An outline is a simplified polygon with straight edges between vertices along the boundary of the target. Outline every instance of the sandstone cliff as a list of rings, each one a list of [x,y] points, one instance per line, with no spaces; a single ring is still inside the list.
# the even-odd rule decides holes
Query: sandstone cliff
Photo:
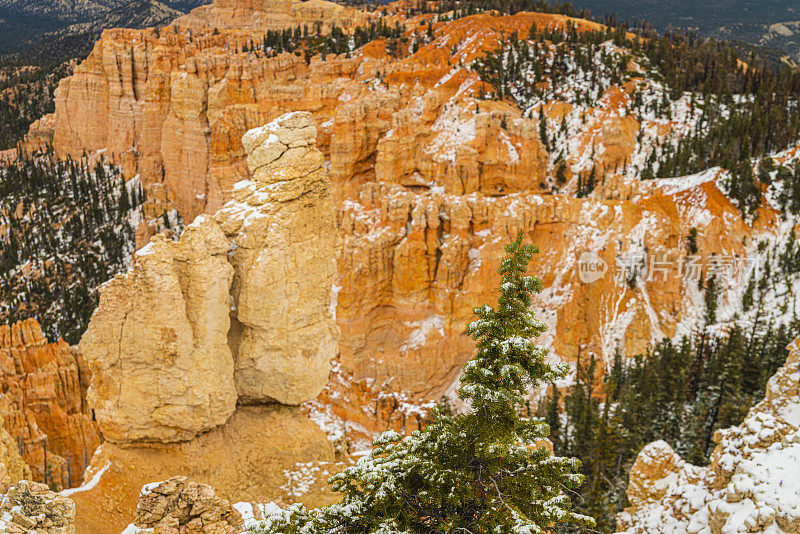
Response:
[[[248,132],[245,142],[254,179],[237,183],[236,198],[211,218],[201,216],[188,226],[177,243],[158,235],[135,256],[132,270],[115,278],[103,288],[101,301],[79,346],[93,372],[89,399],[105,439],[113,442],[184,441],[224,423],[232,415],[237,402],[298,404],[316,397],[327,381],[330,360],[337,354],[337,333],[329,307],[338,245],[328,177],[322,168],[322,154],[314,148],[316,131],[307,112],[283,116],[263,128]]]
[[[325,0],[215,0],[212,4],[198,7],[186,15],[175,20],[173,24],[182,27],[216,28],[223,29],[248,29],[264,31],[271,30],[292,29],[303,26],[320,29],[326,32],[334,25],[346,30],[351,30],[369,18],[364,11]]]
[[[49,344],[36,320],[28,320],[10,325],[0,326],[0,378],[2,382],[2,394],[0,398],[0,411],[7,431],[13,437],[14,447],[21,451],[23,459],[31,468],[33,477],[44,482],[46,470],[48,480],[65,487],[79,483],[85,467],[101,440],[85,398],[89,380],[89,370],[77,353],[63,341]]]
[[[31,131],[30,140],[51,139],[58,153],[75,155],[104,148],[124,164],[128,175],[141,174],[151,202],[174,202],[188,221],[201,212],[213,213],[232,197],[234,183],[249,176],[241,139],[244,133],[288,111],[310,110],[320,128],[320,146],[331,162],[334,184],[353,196],[355,187],[374,178],[422,188],[438,183],[453,193],[465,194],[477,191],[493,195],[541,188],[547,174],[546,153],[540,145],[537,122],[520,118],[520,112],[504,104],[488,102],[481,111],[475,103],[484,88],[474,72],[458,66],[497,46],[507,28],[525,32],[534,24],[560,26],[565,18],[526,13],[510,17],[475,16],[437,25],[436,39],[405,60],[395,60],[378,47],[368,46],[351,57],[332,56],[325,62],[317,55],[307,65],[303,58],[289,53],[272,57],[259,49],[243,52],[244,46],[261,37],[256,31],[227,30],[215,35],[211,28],[152,30],[107,30],[87,59],[58,86],[55,115],[42,119]],[[451,42],[474,40],[477,45],[448,53]],[[607,131],[616,131],[619,118],[608,117]],[[592,137],[594,120],[587,125],[586,137]]]
[[[466,64],[498,47],[508,32],[563,28],[572,22],[582,31],[599,26],[554,15],[520,13],[513,16],[476,15],[445,22],[422,14],[405,19],[406,38],[414,38],[413,29],[430,24],[432,36],[420,41],[416,50],[389,57],[382,39],[346,55],[309,59],[287,53],[273,57],[260,49],[243,49],[262,35],[255,29],[224,29],[218,34],[198,20],[191,32],[178,26],[162,31],[107,31],[91,54],[57,90],[55,114],[31,132],[31,139],[51,136],[57,152],[70,155],[105,148],[132,174],[141,175],[153,212],[175,205],[186,219],[217,212],[230,200],[243,214],[256,203],[257,166],[248,165],[244,134],[288,111],[307,110],[312,114],[322,158],[328,169],[336,226],[343,245],[338,257],[331,304],[339,330],[339,372],[312,411],[318,420],[335,420],[352,444],[389,424],[415,427],[419,417],[404,415],[400,406],[438,399],[452,384],[473,346],[462,333],[473,306],[491,300],[502,245],[521,228],[546,252],[532,268],[546,277],[539,306],[550,329],[545,340],[556,357],[571,361],[584,352],[607,361],[619,345],[629,355],[645,349],[655,338],[687,331],[697,319],[697,295],[678,268],[655,274],[639,257],[647,253],[677,267],[686,254],[686,235],[696,227],[700,257],[751,253],[755,234],[775,231],[776,212],[763,209],[755,223],[745,221],[718,185],[729,175],[719,170],[683,180],[640,182],[632,169],[642,165],[650,147],[691,130],[697,117],[688,97],[670,103],[674,120],[659,119],[635,109],[635,94],[659,88],[644,75],[606,88],[591,106],[562,95],[523,111],[508,102],[485,100],[486,86]],[[250,297],[238,301],[231,320],[239,397],[296,402],[284,391],[246,384],[248,372],[283,372],[247,355],[274,342],[263,325],[270,310]],[[245,269],[236,264],[255,255],[239,243],[234,257],[234,293],[250,284],[266,282],[272,296],[284,290],[256,265]],[[605,277],[591,284],[582,283],[577,270],[582,252],[596,251],[609,268]],[[576,177],[601,168],[602,181],[590,198],[575,199]],[[327,227],[309,213],[292,215],[294,207],[281,215],[284,222],[312,233]],[[566,161],[565,184],[554,183],[557,158]],[[325,291],[329,287],[328,272],[306,290]],[[237,5],[262,11],[260,4],[218,3],[207,10]],[[546,147],[540,135],[540,112],[550,139]],[[286,324],[315,330],[294,316]],[[319,388],[318,373],[303,388]],[[736,289],[739,273],[733,273],[729,289]],[[216,218],[229,240],[231,230]],[[604,53],[619,53],[609,44]]]
[[[790,354],[786,363],[768,382],[765,399],[752,408],[741,425],[717,432],[713,438],[716,444],[709,467],[702,468],[685,463],[664,441],[652,443],[643,449],[632,468],[628,493],[631,506],[618,516],[618,529],[625,533],[663,533],[684,532],[713,534],[727,532],[800,533],[800,482],[797,475],[800,471],[800,337],[789,346]]]
[[[138,252],[132,271],[111,281],[101,290],[101,301],[80,344],[80,349],[92,369],[92,380],[88,397],[104,439],[115,442],[136,441],[181,441],[224,423],[235,410],[236,397],[233,379],[233,359],[227,342],[229,299],[233,270],[227,260],[228,243],[219,227],[211,221],[199,221],[187,228],[177,243],[160,236]]]
[[[79,347],[93,372],[88,396],[105,441],[92,459],[83,486],[66,492],[77,503],[78,533],[119,533],[132,519],[141,486],[181,474],[214,487],[224,499],[263,501],[280,497],[284,475],[298,460],[334,462],[334,449],[324,433],[296,405],[317,397],[328,378],[331,360],[337,354],[337,330],[329,307],[338,250],[329,180],[322,166],[322,155],[314,146],[316,132],[309,113],[293,113],[248,133],[245,142],[254,179],[237,184],[237,197],[212,217],[199,216],[174,243],[158,235],[135,255],[133,269],[108,283]]]
[[[283,116],[264,127],[248,131],[243,140],[253,178],[235,184],[234,199],[214,215],[235,250],[228,256],[236,274],[232,286],[234,324],[228,337],[234,352],[236,385],[240,403],[259,403],[273,400],[286,404],[299,404],[316,396],[327,382],[331,359],[337,354],[338,331],[333,320],[330,305],[339,245],[335,222],[335,209],[331,197],[331,183],[323,168],[323,154],[315,148],[316,130],[308,113],[291,113]]]

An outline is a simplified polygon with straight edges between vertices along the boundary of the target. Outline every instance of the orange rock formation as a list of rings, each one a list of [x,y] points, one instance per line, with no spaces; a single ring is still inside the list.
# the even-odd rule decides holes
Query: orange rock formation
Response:
[[[88,371],[76,351],[64,342],[48,343],[37,321],[30,319],[10,325],[0,326],[0,374],[2,382],[2,394],[0,398],[0,411],[7,430],[21,445],[22,458],[30,466],[35,479],[52,481],[57,485],[68,487],[81,482],[84,470],[101,440],[85,398],[89,380]]]
[[[77,504],[79,534],[117,534],[132,518],[141,485],[182,474],[215,487],[226,499],[259,501],[279,498],[284,474],[299,460],[332,463],[336,451],[324,432],[305,415],[299,404],[313,400],[326,385],[331,360],[337,353],[337,331],[329,305],[338,249],[329,179],[324,170],[322,154],[315,147],[316,130],[309,113],[298,112],[286,115],[261,128],[248,132],[245,141],[254,180],[237,183],[236,198],[212,217],[198,217],[174,243],[159,235],[135,255],[133,267],[104,286],[99,304],[79,345],[93,372],[88,398],[106,441],[93,457],[82,487],[69,490]]]
[[[323,31],[328,31],[334,25],[344,29],[351,29],[371,18],[363,11],[325,0],[215,0],[212,4],[200,7],[174,21],[174,25],[182,27],[194,27],[228,29],[277,30],[302,26],[317,27]]]
[[[473,306],[494,300],[495,274],[503,245],[522,227],[543,250],[533,270],[544,275],[545,290],[537,305],[551,330],[544,339],[556,356],[572,361],[591,352],[606,361],[618,346],[634,354],[662,334],[670,335],[693,318],[693,297],[677,268],[651,274],[645,265],[623,265],[621,257],[647,252],[678,266],[686,254],[686,237],[691,227],[698,228],[701,255],[743,253],[753,230],[717,186],[720,172],[677,182],[640,183],[610,172],[634,161],[640,128],[666,135],[673,125],[622,112],[643,79],[635,78],[620,87],[611,86],[593,107],[582,108],[558,99],[544,104],[545,117],[556,127],[565,116],[576,118],[565,158],[569,175],[561,194],[553,194],[554,157],[539,139],[538,108],[525,113],[507,102],[484,100],[486,86],[465,64],[498,46],[511,31],[525,36],[530,27],[596,29],[596,25],[560,16],[526,13],[509,16],[477,15],[433,24],[433,40],[396,58],[387,55],[385,43],[377,40],[350,54],[309,60],[288,53],[269,58],[260,51],[243,52],[243,46],[261,35],[263,29],[243,28],[249,8],[264,13],[285,3],[257,4],[217,2],[167,30],[107,30],[87,59],[57,88],[55,113],[31,131],[31,140],[51,139],[60,154],[106,149],[131,175],[140,174],[154,212],[175,205],[186,220],[216,211],[233,196],[234,183],[251,178],[241,140],[244,133],[292,110],[312,112],[338,207],[337,227],[343,242],[331,306],[341,331],[338,373],[313,411],[360,422],[347,433],[348,442],[390,424],[415,426],[417,418],[386,414],[386,398],[435,399],[449,390],[473,345],[462,333]],[[593,250],[608,264],[608,275],[592,284],[580,282],[578,258]],[[604,178],[591,198],[574,199],[575,176],[595,165]],[[404,19],[407,35],[418,29],[425,34],[430,14]],[[214,31],[207,21],[215,17],[237,28]],[[764,211],[757,224],[767,227],[774,222],[774,214]]]

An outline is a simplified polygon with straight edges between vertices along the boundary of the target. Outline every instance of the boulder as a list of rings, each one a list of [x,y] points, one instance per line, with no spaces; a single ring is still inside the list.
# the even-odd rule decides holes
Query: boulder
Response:
[[[184,476],[177,476],[165,481],[147,484],[141,490],[135,521],[127,530],[152,529],[153,534],[232,534],[239,531],[243,523],[242,517],[229,501],[217,497],[213,487],[205,484],[198,484],[189,480]]]
[[[0,505],[0,528],[4,534],[75,534],[75,504],[69,499],[53,492],[44,484],[28,481],[20,481],[9,489]]]

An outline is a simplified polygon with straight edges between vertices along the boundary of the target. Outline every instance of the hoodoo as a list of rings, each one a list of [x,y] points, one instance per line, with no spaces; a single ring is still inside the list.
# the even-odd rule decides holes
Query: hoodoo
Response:
[[[45,476],[56,485],[68,487],[81,482],[83,470],[100,442],[100,437],[86,398],[90,374],[89,368],[79,353],[62,340],[52,344],[46,339],[38,322],[32,319],[0,327],[0,380],[3,386],[3,393],[0,397],[0,410],[6,431],[15,438],[7,446],[20,453],[35,478],[43,481]],[[18,472],[11,460],[5,464],[10,474]]]
[[[339,245],[328,177],[322,166],[322,154],[315,148],[316,130],[308,113],[291,113],[247,134],[244,141],[254,179],[236,184],[235,198],[213,216],[200,215],[174,243],[159,235],[135,255],[133,269],[109,282],[102,290],[101,301],[79,346],[93,373],[88,397],[105,441],[93,459],[86,480],[98,476],[99,484],[72,494],[78,505],[78,533],[119,532],[133,515],[141,485],[179,475],[213,485],[222,496],[242,500],[264,500],[278,495],[284,471],[300,458],[333,462],[333,447],[323,432],[294,405],[314,399],[325,385],[337,347],[338,332],[329,307]]]

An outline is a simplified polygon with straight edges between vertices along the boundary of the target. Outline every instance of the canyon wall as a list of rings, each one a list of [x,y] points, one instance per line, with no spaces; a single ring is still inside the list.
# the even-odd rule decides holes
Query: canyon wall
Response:
[[[215,0],[212,4],[198,7],[186,15],[178,18],[172,23],[176,26],[227,29],[245,29],[262,31],[279,30],[304,26],[313,30],[328,32],[334,26],[346,30],[353,30],[357,25],[366,23],[370,18],[364,11],[325,0]]]
[[[29,134],[30,147],[50,142],[62,156],[102,151],[145,185],[149,217],[175,207],[190,224],[177,242],[157,235],[134,256],[132,270],[108,282],[78,353],[63,344],[46,345],[39,334],[17,334],[60,363],[46,373],[16,373],[15,381],[41,380],[50,388],[64,381],[66,407],[51,394],[29,414],[25,397],[8,409],[7,424],[35,445],[44,433],[26,428],[33,422],[70,437],[57,455],[67,458],[104,438],[85,475],[85,485],[66,493],[76,503],[78,533],[116,534],[132,521],[142,486],[178,475],[215,487],[220,499],[262,501],[287,497],[316,505],[328,498],[317,488],[344,455],[366,448],[377,430],[419,428],[430,403],[454,392],[459,371],[475,347],[463,332],[475,306],[494,301],[502,248],[521,228],[541,249],[532,266],[545,288],[535,301],[537,314],[550,328],[540,340],[554,358],[576,364],[594,355],[603,369],[617,350],[630,356],[645,351],[655,339],[687,333],[702,319],[703,296],[687,265],[690,231],[697,230],[697,276],[717,268],[714,259],[751,256],[761,238],[779,233],[778,213],[766,205],[747,221],[720,186],[731,176],[721,168],[678,179],[644,181],[624,170],[644,163],[648,146],[675,141],[692,129],[695,104],[684,97],[670,103],[670,120],[634,111],[633,101],[655,83],[643,74],[618,85],[608,85],[590,105],[561,95],[522,110],[507,100],[487,100],[489,88],[467,64],[499,46],[508,33],[578,24],[578,31],[598,26],[557,16],[526,13],[509,16],[476,15],[449,21],[416,15],[403,22],[407,32],[432,33],[419,47],[390,56],[382,38],[343,55],[274,54],[260,46],[265,31],[321,21],[352,29],[361,15],[324,2],[220,0],[161,30],[107,30],[86,60],[57,88],[55,113],[36,123]],[[670,524],[680,531],[698,517],[720,526],[738,516],[725,502],[755,502],[748,528],[795,525],[782,500],[762,507],[762,496],[735,485],[729,461],[754,434],[760,442],[746,456],[765,454],[773,436],[792,436],[791,421],[755,414],[748,424],[719,438],[723,450],[709,471],[685,465],[663,442],[645,448],[632,474],[630,510],[619,519],[623,532],[648,532]],[[742,263],[721,275],[721,309],[734,307],[724,299],[741,292]],[[143,529],[164,520],[186,527],[196,517],[177,511],[136,519]],[[598,185],[590,195],[577,199],[577,181],[599,168]],[[672,486],[673,477],[691,487],[691,496]],[[184,491],[175,485],[163,489],[168,500]],[[556,178],[557,162],[566,162],[562,184]],[[694,507],[698,494],[715,509]]]
[[[448,393],[474,346],[462,332],[474,306],[493,301],[502,246],[521,229],[543,250],[531,268],[545,280],[536,308],[550,329],[541,340],[557,358],[572,362],[595,355],[603,368],[618,348],[630,355],[645,350],[655,338],[689,331],[699,318],[702,297],[684,269],[689,231],[696,229],[699,262],[707,273],[713,257],[749,255],[756,235],[776,230],[776,212],[763,208],[755,219],[747,222],[719,186],[729,176],[719,168],[687,179],[643,181],[622,171],[643,163],[649,146],[691,130],[695,109],[686,97],[671,103],[673,120],[634,111],[635,94],[655,84],[635,68],[631,80],[607,87],[591,105],[563,96],[522,111],[508,101],[485,99],[488,87],[467,64],[498,47],[510,32],[564,28],[572,22],[580,32],[600,26],[555,15],[520,13],[513,16],[476,15],[448,21],[421,14],[403,21],[409,37],[416,27],[432,33],[417,49],[390,56],[381,38],[351,53],[327,57],[272,53],[257,46],[262,34],[251,28],[214,29],[197,19],[190,29],[179,24],[161,31],[108,30],[88,57],[56,91],[56,112],[31,131],[31,141],[50,138],[61,155],[103,150],[144,182],[151,214],[175,206],[187,221],[206,213],[231,242],[239,219],[254,226],[237,241],[232,261],[234,297],[229,336],[236,392],[240,403],[275,401],[294,403],[322,385],[322,358],[315,359],[306,381],[282,388],[258,376],[293,374],[293,361],[264,358],[282,337],[297,345],[297,357],[316,353],[304,336],[326,340],[316,354],[330,352],[328,328],[301,321],[307,301],[273,309],[264,304],[285,292],[278,280],[290,280],[321,306],[320,292],[331,290],[330,308],[340,332],[336,365],[323,394],[304,408],[347,448],[362,447],[372,432],[394,425],[412,428],[420,423],[418,405]],[[258,165],[248,161],[246,132],[297,109],[311,113],[321,155],[299,165],[322,165],[330,179],[333,225],[341,242],[334,275],[325,270],[317,285],[259,266],[242,270],[239,261],[252,262],[262,234],[274,239],[269,222],[247,215],[259,204]],[[315,214],[295,215],[292,208],[271,214],[294,231],[314,235],[330,227]],[[191,428],[170,429],[180,440],[218,422],[231,407],[217,410],[181,399],[182,410],[215,412],[218,418],[202,416]],[[579,275],[584,252],[606,265],[604,275],[588,283]],[[589,198],[575,198],[576,180],[599,168],[598,187]],[[302,264],[333,239],[308,240],[305,255],[288,256],[290,264]],[[290,318],[280,336],[266,325],[283,314]],[[560,157],[566,163],[565,184],[555,182],[555,166]],[[222,18],[229,4],[219,1],[205,10]],[[726,274],[727,289],[735,291],[741,270]],[[174,353],[179,360],[196,348],[188,344]],[[247,297],[236,294],[256,285],[264,290]],[[541,137],[541,113],[549,142]],[[265,253],[266,266],[279,260]],[[234,4],[266,12],[255,4]]]
[[[10,325],[0,326],[0,379],[3,383],[0,398],[0,414],[9,433],[36,480],[52,482],[57,486],[69,487],[81,481],[84,469],[101,440],[85,397],[90,377],[88,368],[76,351],[64,342],[50,343],[46,340],[39,325],[35,320],[30,319]]]
[[[629,354],[644,350],[658,335],[671,335],[692,322],[695,305],[678,268],[653,276],[646,265],[635,265],[636,280],[618,258],[647,251],[677,265],[685,253],[689,228],[697,227],[700,255],[744,253],[754,230],[716,185],[725,178],[723,171],[679,183],[646,183],[608,172],[593,198],[577,199],[570,193],[576,177],[593,166],[611,169],[629,165],[643,156],[638,131],[653,131],[665,137],[677,124],[624,112],[641,80],[611,87],[591,108],[556,99],[542,108],[552,128],[568,123],[566,138],[546,148],[540,137],[540,122],[506,102],[481,100],[486,85],[465,64],[500,45],[504,32],[565,26],[566,17],[522,13],[507,17],[479,15],[433,24],[433,39],[402,59],[391,58],[380,40],[348,55],[304,59],[289,53],[272,57],[258,49],[243,52],[243,45],[256,37],[252,30],[213,30],[199,22],[191,29],[106,31],[88,58],[57,89],[55,114],[32,131],[31,138],[51,135],[56,150],[65,155],[105,149],[132,175],[141,175],[152,213],[174,205],[187,220],[252,195],[248,184],[259,170],[248,163],[243,134],[290,110],[309,110],[318,133],[318,144],[330,177],[336,227],[343,244],[333,285],[333,309],[339,329],[339,369],[349,385],[333,380],[315,412],[338,412],[338,419],[359,418],[365,406],[343,406],[360,391],[374,391],[363,399],[374,416],[358,425],[371,431],[387,425],[373,397],[401,391],[420,401],[435,399],[448,390],[473,346],[462,333],[474,306],[492,300],[502,245],[522,228],[543,251],[532,269],[544,275],[545,290],[538,303],[550,331],[544,340],[557,357],[571,361],[590,352],[607,361],[619,345]],[[273,312],[262,303],[245,301],[232,315],[233,351],[272,345],[264,325]],[[242,356],[237,362],[239,397],[290,399],[285,392],[250,387],[245,371],[282,371]],[[607,276],[591,284],[582,283],[576,268],[584,251],[596,251],[608,266]],[[552,194],[556,149],[563,151],[569,180],[562,194]],[[245,276],[234,275],[234,291],[265,278],[254,270]],[[287,212],[282,220],[312,233],[327,227],[320,221],[314,229]],[[774,226],[775,214],[765,210],[757,221],[759,231]],[[430,22],[421,16],[405,21],[408,27]],[[222,17],[222,1],[206,8]],[[248,261],[253,252],[244,247],[236,252]],[[302,312],[304,302],[280,312]],[[308,291],[328,290],[324,281]],[[354,426],[349,436],[366,434]]]
[[[298,404],[315,399],[326,383],[337,348],[338,332],[329,307],[339,245],[334,223],[335,213],[330,197],[330,181],[322,166],[322,154],[315,148],[316,130],[308,113],[292,113],[248,133],[244,141],[254,178],[237,184],[236,198],[212,216],[199,216],[175,242],[158,235],[135,255],[132,269],[107,283],[79,348],[93,372],[88,397],[104,440],[85,475],[86,485],[66,492],[77,503],[77,533],[118,533],[132,520],[141,486],[181,474],[213,487],[225,498],[258,501],[274,499],[280,495],[284,472],[298,460],[334,462],[334,447],[322,430],[304,415]]]

